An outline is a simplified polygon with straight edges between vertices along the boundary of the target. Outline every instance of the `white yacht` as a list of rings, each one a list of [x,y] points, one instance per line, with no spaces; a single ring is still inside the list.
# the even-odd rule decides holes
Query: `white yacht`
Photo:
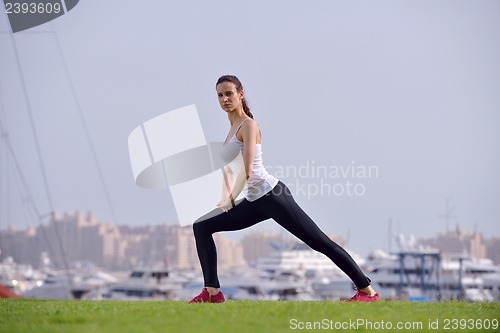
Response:
[[[275,249],[268,257],[259,258],[256,263],[256,268],[261,271],[270,273],[289,272],[293,272],[296,274],[305,274],[305,272],[314,272],[322,274],[330,274],[330,273],[342,275],[344,274],[328,257],[321,253],[311,249],[310,247],[303,243],[297,243],[294,245],[289,247],[274,245]],[[354,260],[360,265],[364,264],[364,260],[356,254],[351,254]]]
[[[492,261],[487,259],[477,259],[465,256],[453,258],[442,258],[439,251],[427,249],[420,249],[412,251],[403,250],[393,254],[388,254],[380,250],[375,251],[371,253],[363,267],[372,281],[375,288],[383,298],[388,299],[432,300],[443,299],[462,299],[472,301],[490,301],[499,299],[500,273],[500,266],[494,265]]]
[[[292,246],[282,246],[274,244],[275,250],[267,257],[259,258],[256,263],[256,268],[260,273],[260,277],[267,282],[268,288],[272,288],[273,283],[283,286],[283,283],[296,283],[289,291],[275,291],[274,294],[280,295],[284,298],[290,299],[289,295],[294,293],[292,289],[296,290],[299,299],[307,299],[309,296],[311,299],[332,300],[346,299],[352,296],[354,285],[348,276],[343,272],[325,255],[312,249],[303,243],[297,243]],[[350,253],[354,260],[360,265],[364,265],[364,260],[356,254]]]
[[[158,300],[173,299],[177,291],[181,289],[188,281],[186,277],[171,273],[169,269],[163,268],[155,268],[146,267],[133,270],[125,281],[110,285],[102,294],[102,299],[123,300]],[[92,298],[96,299],[95,294]]]

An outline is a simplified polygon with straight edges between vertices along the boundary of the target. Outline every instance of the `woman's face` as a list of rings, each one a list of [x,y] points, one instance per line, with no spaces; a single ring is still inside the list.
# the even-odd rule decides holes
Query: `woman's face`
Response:
[[[222,109],[227,112],[233,111],[239,108],[242,104],[242,100],[244,95],[243,91],[238,92],[234,83],[230,82],[222,82],[216,86],[217,93],[219,102]]]

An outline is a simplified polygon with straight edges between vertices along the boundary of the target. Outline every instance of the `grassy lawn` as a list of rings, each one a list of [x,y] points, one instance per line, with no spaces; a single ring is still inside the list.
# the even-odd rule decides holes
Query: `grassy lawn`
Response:
[[[153,302],[149,301],[74,301],[11,299],[0,299],[0,333],[43,332],[169,332],[201,332],[205,333],[218,332],[276,332],[315,331],[366,332],[376,331],[439,332],[500,332],[500,303],[471,303],[455,302],[433,303],[381,302],[375,304],[359,303],[271,301],[231,301],[221,304],[188,304],[176,301]],[[397,325],[404,325],[398,329]]]

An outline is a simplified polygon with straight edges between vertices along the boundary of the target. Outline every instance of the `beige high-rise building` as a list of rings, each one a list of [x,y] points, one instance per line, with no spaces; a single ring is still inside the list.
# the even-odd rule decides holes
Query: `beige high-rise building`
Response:
[[[167,240],[167,248],[169,255],[171,261],[177,269],[200,270],[200,265],[196,248],[195,239],[193,234],[192,227],[169,226],[169,234]],[[222,233],[216,233],[213,236],[217,249],[218,264],[220,268],[232,268],[244,266],[246,264],[243,257],[243,250],[242,246],[235,242],[227,239]]]
[[[243,251],[243,247],[235,241],[225,238],[222,233],[218,233],[214,235],[214,240],[216,244],[217,250],[218,265],[222,268],[238,268],[243,267],[247,265],[244,259]]]
[[[476,232],[461,231],[457,229],[457,230],[438,235],[434,237],[426,239],[420,239],[419,244],[426,245],[441,250],[445,256],[465,255],[477,258],[486,258],[486,248],[482,233]]]
[[[140,265],[155,265],[162,264],[173,269],[186,270],[199,270],[200,266],[195,244],[192,227],[181,227],[177,225],[137,226],[117,226],[111,223],[98,222],[94,213],[90,212],[85,216],[79,211],[74,213],[52,214],[50,221],[35,228],[31,227],[24,230],[18,230],[11,228],[0,232],[0,240],[1,258],[11,256],[18,262],[39,266],[41,252],[47,253],[53,264],[58,268],[71,268],[75,262],[87,262],[111,269],[131,269]],[[215,234],[214,239],[217,245],[219,266],[223,268],[233,268],[245,265],[242,246],[235,242],[227,239],[221,234]]]
[[[273,242],[282,244],[285,241],[283,236],[273,232],[269,231],[257,231],[248,233],[242,238],[241,243],[243,250],[243,254],[244,258],[249,265],[254,265],[257,259],[261,257],[267,257],[274,249],[272,245]]]
[[[495,264],[500,265],[500,237],[492,237],[492,238],[485,241],[486,247],[486,254],[488,258],[492,259],[495,263]]]
[[[35,237],[37,231],[33,228],[28,228],[25,232],[12,227],[0,232],[0,245],[1,255],[0,259],[2,259],[10,256],[14,258],[17,262],[29,264],[34,264],[32,260],[32,249],[38,252],[40,247],[37,243],[38,240]],[[30,243],[30,247],[26,246]]]
[[[100,266],[113,266],[121,261],[124,255],[124,244],[120,238],[119,229],[111,223],[103,224],[96,221],[95,216],[91,211],[85,218],[79,210],[73,214],[69,213],[63,215],[53,213],[49,222],[42,224],[36,228],[30,227],[24,231],[8,230],[0,233],[0,245],[2,249],[2,256],[11,256],[17,261],[38,266],[41,253],[46,252],[55,266],[59,268],[69,268],[74,261],[88,261]]]
[[[126,255],[128,265],[132,267],[138,265],[155,265],[161,263],[168,267],[178,270],[200,270],[200,265],[196,249],[195,240],[191,226],[182,227],[178,225],[158,225],[160,226],[134,227],[121,227],[122,237],[127,242]],[[214,238],[217,248],[218,260],[220,268],[226,268],[239,267],[244,264],[243,253],[242,247],[238,244],[227,239],[221,234],[215,234]]]
[[[182,227],[177,225],[169,227],[169,236],[166,244],[169,255],[168,257],[176,268],[182,270],[186,270],[199,269],[200,266],[196,250],[195,241],[192,229],[190,226]]]

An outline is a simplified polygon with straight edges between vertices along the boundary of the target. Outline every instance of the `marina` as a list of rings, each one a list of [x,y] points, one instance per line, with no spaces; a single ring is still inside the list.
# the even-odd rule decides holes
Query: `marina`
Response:
[[[433,301],[459,300],[468,301],[500,301],[500,267],[488,259],[478,259],[467,256],[452,257],[444,256],[437,250],[417,248],[411,250],[404,244],[399,244],[403,250],[391,253],[380,250],[374,251],[365,258],[352,255],[370,278],[374,287],[384,300]],[[162,264],[139,267],[129,272],[106,272],[91,265],[83,266],[67,271],[55,270],[48,267],[36,269],[28,265],[17,264],[12,258],[6,258],[0,265],[0,283],[13,292],[26,298],[116,300],[186,300],[204,286],[200,272],[189,270],[176,270]],[[342,272],[325,256],[300,243],[290,246],[275,246],[275,250],[267,257],[260,258],[252,268],[221,270],[221,285],[228,299],[263,300],[344,300],[352,296],[354,286],[349,278]]]

